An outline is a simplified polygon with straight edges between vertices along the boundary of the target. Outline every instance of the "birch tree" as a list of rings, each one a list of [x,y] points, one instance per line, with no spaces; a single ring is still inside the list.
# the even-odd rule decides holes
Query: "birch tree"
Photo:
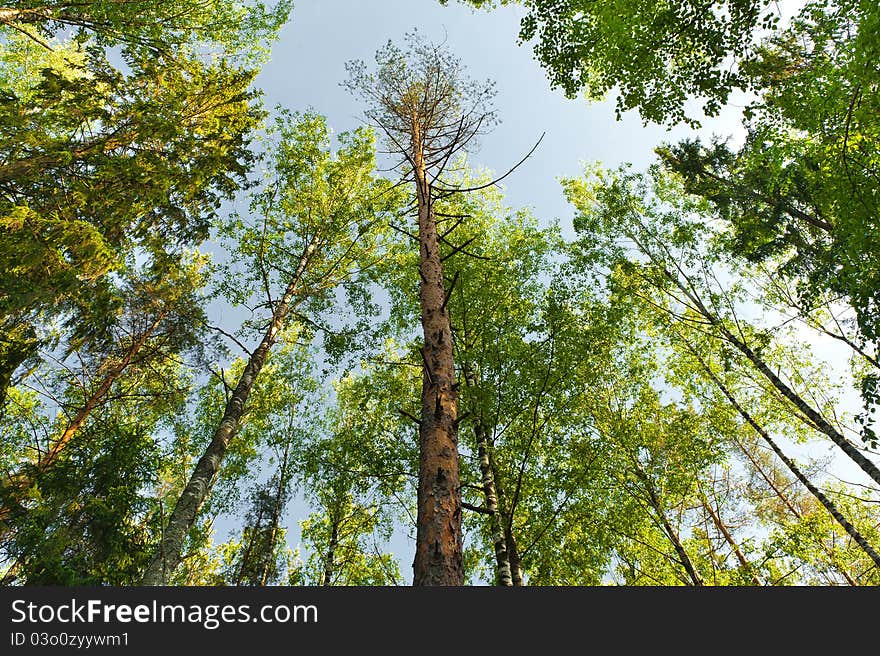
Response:
[[[821,375],[817,370],[805,374],[791,347],[772,346],[771,331],[762,331],[742,319],[737,312],[738,295],[743,291],[733,280],[721,286],[720,276],[735,276],[733,270],[722,273],[710,247],[699,249],[697,234],[710,239],[708,228],[690,218],[705,211],[706,206],[676,194],[677,187],[674,181],[658,179],[653,190],[668,205],[637,195],[633,177],[628,184],[622,178],[603,187],[602,200],[592,208],[583,203],[585,188],[569,181],[568,192],[583,211],[581,228],[595,239],[613,224],[615,232],[622,229],[645,263],[628,261],[620,248],[607,240],[602,248],[615,253],[610,260],[618,278],[615,289],[628,291],[659,316],[659,325],[672,328],[673,340],[699,363],[702,371],[738,413],[740,420],[750,425],[864,552],[876,564],[877,551],[839,511],[833,501],[813,484],[781,449],[768,432],[740,402],[700,353],[719,350],[727,371],[738,361],[746,376],[759,385],[785,417],[828,437],[874,481],[878,481],[876,465],[843,434],[844,426],[835,415],[831,401],[821,393]],[[786,365],[772,364],[773,353],[785,353]],[[693,343],[683,336],[682,331],[699,336]],[[813,387],[804,387],[803,380],[812,379]]]
[[[365,129],[340,135],[340,149],[331,155],[328,130],[323,118],[312,113],[299,117],[278,119],[279,142],[272,154],[269,175],[265,189],[254,197],[251,208],[255,219],[235,218],[221,230],[237,240],[236,259],[248,265],[231,273],[224,289],[229,298],[247,307],[250,302],[255,315],[246,326],[261,326],[257,346],[248,352],[242,373],[234,384],[211,438],[169,516],[157,551],[141,582],[147,586],[166,582],[180,561],[182,544],[210,490],[226,451],[237,432],[246,409],[247,401],[274,344],[283,337],[290,316],[315,324],[318,317],[309,320],[309,312],[332,307],[335,294],[345,282],[366,281],[371,269],[382,256],[382,236],[397,199],[386,183],[373,177],[374,158],[372,133]],[[353,284],[349,287],[357,301],[369,298]]]

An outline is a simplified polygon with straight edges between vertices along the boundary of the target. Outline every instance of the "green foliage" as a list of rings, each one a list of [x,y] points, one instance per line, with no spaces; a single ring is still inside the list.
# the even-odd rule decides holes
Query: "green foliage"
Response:
[[[373,132],[365,127],[338,135],[335,151],[331,149],[331,135],[325,119],[316,113],[295,114],[281,113],[269,133],[269,158],[263,187],[251,195],[250,216],[234,215],[218,223],[219,236],[230,246],[230,258],[220,273],[215,293],[240,306],[272,309],[292,284],[292,310],[301,330],[322,334],[328,355],[338,360],[369,339],[373,318],[380,310],[372,295],[378,266],[387,255],[389,221],[403,204],[400,192],[389,182],[375,176],[375,148]],[[264,324],[265,312],[258,312],[242,326],[245,331]]]
[[[80,343],[87,332],[100,335],[110,322],[120,294],[112,279],[137,259],[149,259],[157,271],[178,267],[187,247],[206,238],[210,221],[223,198],[229,198],[243,183],[253,157],[248,148],[249,134],[263,116],[249,87],[254,74],[222,64],[208,65],[181,57],[173,67],[162,67],[151,61],[135,66],[126,76],[113,68],[102,53],[74,42],[62,45],[63,66],[58,52],[34,51],[21,41],[9,40],[1,46],[4,67],[0,79],[16,81],[0,92],[0,149],[3,161],[0,177],[4,192],[0,207],[0,325],[4,336],[0,356],[0,381],[7,382],[24,362],[37,362],[37,348],[56,348],[66,338]]]
[[[716,115],[737,89],[751,92],[744,145],[688,140],[656,149],[661,161],[646,174],[588,166],[583,177],[562,180],[577,237],[567,244],[558,226],[506,206],[489,175],[452,156],[493,123],[493,85],[467,82],[456,57],[411,35],[404,48],[381,48],[375,74],[352,62],[348,86],[371,102],[369,114],[395,152],[406,153],[413,112],[426,124],[426,165],[433,184],[456,366],[466,569],[470,583],[496,579],[496,539],[531,585],[808,585],[880,582],[872,561],[801,481],[808,476],[872,545],[878,546],[874,490],[828,481],[820,461],[779,457],[815,447],[816,425],[755,363],[756,358],[842,433],[858,429],[875,445],[880,288],[878,209],[878,8],[866,0],[810,0],[785,27],[765,0],[730,0],[716,4],[523,0],[521,35],[565,95],[617,96],[617,114],[637,108],[645,122],[697,124],[685,107],[696,97],[706,115]],[[7,582],[60,585],[127,585],[139,581],[163,534],[170,512],[217,426],[254,345],[281,307],[290,308],[184,545],[185,559],[170,581],[177,585],[398,585],[402,578],[394,540],[414,527],[422,359],[418,347],[419,300],[407,192],[376,173],[376,135],[366,127],[334,136],[321,114],[278,111],[255,153],[250,142],[266,115],[251,84],[290,8],[290,2],[27,2],[0,9],[0,467],[0,559]],[[790,324],[793,320],[851,347],[853,380],[864,400],[853,418],[840,410],[843,388]],[[246,315],[238,330],[208,327],[207,301]],[[211,235],[227,248],[214,265],[195,249]],[[227,215],[220,206],[247,187],[247,211]],[[294,494],[308,506],[299,518],[289,515]],[[216,527],[229,519],[238,525],[220,542]],[[498,516],[486,514],[491,479]],[[298,521],[302,544],[287,544]],[[477,9],[509,3],[468,0]]]
[[[92,40],[105,49],[120,46],[126,58],[158,56],[172,58],[181,52],[205,50],[231,57],[242,57],[253,60],[265,55],[264,44],[271,40],[286,20],[292,6],[290,0],[281,0],[272,7],[260,1],[235,2],[224,0],[186,0],[172,4],[156,0],[135,3],[94,0],[73,2],[62,0],[22,0],[0,13],[0,25],[4,30],[17,29],[28,35],[31,40],[39,44],[59,33],[70,30],[78,41]]]
[[[65,584],[102,583],[129,584],[135,581],[157,538],[155,502],[148,490],[156,485],[165,459],[159,438],[169,418],[182,411],[191,380],[178,358],[184,352],[198,355],[201,305],[196,292],[202,284],[202,258],[194,256],[180,268],[157,279],[150,271],[131,271],[117,283],[120,297],[104,340],[91,340],[81,345],[58,367],[40,367],[31,386],[10,389],[6,416],[0,431],[4,470],[10,473],[1,494],[4,518],[1,533],[4,557],[18,563],[18,576],[26,582]],[[57,454],[51,459],[46,455],[55,449]]]
[[[29,584],[74,585],[96,584],[131,585],[137,580],[158,538],[154,501],[148,491],[157,481],[157,464],[162,458],[156,435],[162,418],[179,410],[179,391],[173,388],[174,369],[159,367],[152,377],[130,373],[114,390],[114,402],[92,413],[90,421],[64,451],[64,456],[50,468],[35,475],[11,521],[11,532],[3,532],[3,556],[18,565],[17,578]],[[20,440],[28,451],[43,445],[35,444],[31,434]],[[26,426],[40,420],[34,416],[26,418]],[[4,444],[10,434],[4,432]]]
[[[769,269],[792,289],[789,300],[798,316],[820,328],[832,302],[845,301],[855,314],[855,331],[839,325],[833,329],[870,360],[880,334],[880,238],[875,219],[877,213],[878,121],[877,69],[873,64],[877,49],[874,35],[879,13],[873,3],[847,1],[836,3],[808,3],[789,27],[765,41],[744,66],[761,95],[747,110],[749,137],[737,152],[719,140],[706,146],[694,140],[658,149],[666,167],[681,175],[687,192],[706,199],[727,228],[721,241],[726,251],[749,263]],[[861,385],[866,408],[875,405],[876,378],[869,372],[862,374]],[[861,417],[863,437],[870,443],[874,438],[867,413]]]
[[[520,0],[526,11],[521,24],[520,43],[534,41],[535,56],[547,71],[551,86],[561,88],[570,99],[582,92],[590,99],[600,100],[613,90],[617,96],[617,115],[637,108],[644,120],[669,125],[684,121],[694,126],[698,122],[686,114],[686,101],[693,96],[703,100],[703,112],[709,116],[716,115],[734,89],[747,86],[748,82],[735,64],[750,53],[761,30],[774,28],[779,18],[767,0],[728,0],[709,5],[694,1],[660,3],[647,1],[617,0]],[[491,4],[482,0],[467,0],[475,7],[484,7]]]

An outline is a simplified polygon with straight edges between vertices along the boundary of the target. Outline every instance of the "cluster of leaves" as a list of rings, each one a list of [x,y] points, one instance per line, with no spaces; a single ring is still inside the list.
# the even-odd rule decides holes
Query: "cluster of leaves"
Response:
[[[703,98],[705,114],[716,114],[736,88],[758,94],[746,115],[749,135],[742,148],[688,141],[659,148],[660,163],[646,175],[594,166],[562,185],[575,214],[573,242],[524,211],[509,209],[488,176],[452,157],[493,121],[491,84],[460,88],[460,62],[425,44],[383,48],[378,78],[350,66],[353,88],[403,94],[399,113],[373,114],[391,145],[408,131],[399,118],[412,112],[433,118],[428,166],[434,188],[459,395],[458,429],[469,580],[536,584],[727,585],[878,583],[876,490],[826,481],[820,463],[786,455],[802,445],[835,444],[878,484],[876,466],[848,439],[858,428],[870,443],[878,390],[877,75],[877,8],[865,0],[806,2],[788,28],[779,29],[772,5],[754,0],[672,4],[526,0],[521,39],[536,40],[536,54],[565,93],[600,97],[617,88],[619,113],[637,107],[646,121],[682,122],[689,97]],[[226,418],[235,424],[186,536],[172,584],[396,585],[404,578],[388,544],[414,526],[421,368],[417,267],[403,186],[375,175],[375,134],[364,128],[332,138],[323,116],[279,111],[260,160],[249,141],[265,115],[249,85],[290,4],[215,2],[25,2],[0,11],[0,402],[0,542],[6,583],[136,584],[162,546],[171,514]],[[840,388],[789,325],[793,319],[849,347],[865,412],[853,418],[838,412]],[[247,314],[238,330],[214,329],[240,349],[236,357],[215,342],[204,309],[207,286],[212,301]],[[266,169],[245,213],[222,215],[219,204],[245,187],[258,159]],[[210,265],[195,249],[214,229],[227,251],[223,264]],[[295,494],[309,506],[297,528],[288,518]],[[443,86],[442,103],[425,106],[430,84]],[[220,543],[216,526],[232,518],[238,524]],[[257,368],[251,344],[267,345]]]

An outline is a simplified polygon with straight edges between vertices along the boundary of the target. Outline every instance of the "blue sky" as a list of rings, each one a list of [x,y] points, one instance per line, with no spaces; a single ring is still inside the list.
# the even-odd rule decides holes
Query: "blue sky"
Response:
[[[336,133],[362,125],[364,107],[339,84],[346,78],[345,62],[359,58],[372,65],[376,50],[389,40],[401,43],[405,34],[415,29],[434,42],[443,42],[461,61],[471,78],[494,80],[497,86],[495,106],[501,123],[480,140],[480,149],[470,156],[471,164],[503,173],[519,161],[543,133],[547,133],[538,150],[504,182],[506,201],[512,207],[528,206],[543,224],[558,218],[566,232],[573,214],[562,195],[558,177],[579,175],[582,161],[602,161],[607,167],[627,162],[642,170],[654,159],[653,148],[664,140],[676,140],[689,133],[683,129],[669,131],[659,126],[645,126],[633,112],[616,121],[613,100],[591,104],[582,99],[566,100],[560,91],[551,91],[543,69],[534,59],[531,44],[517,45],[519,24],[523,11],[519,6],[502,7],[492,12],[477,11],[454,2],[445,7],[435,0],[299,0],[272,51],[271,59],[255,82],[264,91],[266,107],[280,105],[292,111],[314,110],[325,115]],[[411,581],[412,543],[402,527],[393,537],[390,548],[398,556],[405,583]],[[288,542],[295,547],[299,537],[298,522],[309,514],[305,504],[296,498],[287,510]],[[741,134],[735,110],[708,124],[703,133]],[[218,529],[233,528],[220,523]]]
[[[443,42],[459,57],[472,78],[495,80],[498,92],[495,105],[501,123],[480,141],[480,149],[471,155],[471,164],[503,173],[522,158],[543,132],[547,132],[538,150],[503,183],[508,206],[529,207],[542,223],[558,219],[568,235],[572,212],[562,196],[558,178],[579,175],[584,161],[599,161],[609,168],[627,162],[642,171],[654,160],[653,148],[665,141],[676,141],[695,133],[682,127],[670,130],[654,125],[645,126],[633,111],[616,120],[613,99],[600,103],[565,99],[561,93],[550,89],[546,75],[534,58],[531,44],[518,45],[519,23],[524,11],[518,6],[500,7],[491,12],[477,11],[454,2],[444,8],[437,0],[298,0],[272,51],[271,59],[255,82],[264,91],[266,107],[280,105],[292,111],[314,110],[325,115],[336,133],[362,125],[364,107],[339,84],[346,78],[345,62],[358,58],[372,64],[375,52],[389,39],[401,44],[404,35],[415,28],[433,42]],[[743,135],[739,105],[731,104],[717,118],[706,120],[699,133],[704,139],[715,133],[739,143]],[[412,545],[402,531],[393,538],[391,548],[398,556],[405,581],[411,580]],[[288,508],[289,541],[295,546],[299,535],[297,523],[309,512],[300,501]],[[841,366],[840,353],[820,344],[820,352]],[[813,456],[831,455],[824,447],[812,450]]]
[[[590,104],[583,99],[568,100],[558,91],[551,91],[544,71],[534,59],[531,44],[517,45],[521,6],[503,6],[491,12],[477,11],[454,2],[445,7],[435,0],[297,0],[291,18],[272,50],[272,58],[257,80],[268,106],[279,104],[293,110],[313,109],[327,116],[331,127],[338,132],[361,125],[363,106],[339,85],[346,77],[344,62],[357,58],[372,64],[375,51],[389,39],[400,43],[405,33],[415,28],[434,42],[444,41],[461,60],[472,78],[494,80],[497,84],[496,107],[501,123],[480,141],[481,148],[471,156],[471,163],[502,173],[519,161],[545,131],[546,136],[532,157],[505,181],[507,203],[515,207],[530,206],[540,220],[566,219],[570,214],[556,178],[580,173],[580,161],[601,161],[609,167],[628,161],[641,170],[653,159],[653,148],[664,140],[676,140],[688,133],[683,129],[669,131],[656,125],[645,126],[633,112],[616,121],[612,101]],[[703,133],[742,134],[735,108],[706,124]]]

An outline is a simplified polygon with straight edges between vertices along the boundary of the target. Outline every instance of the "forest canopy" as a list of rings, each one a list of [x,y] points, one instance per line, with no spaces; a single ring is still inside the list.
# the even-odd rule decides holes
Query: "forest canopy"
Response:
[[[603,164],[584,151],[579,173],[530,167],[530,158],[557,126],[536,116],[534,138],[514,161],[476,162],[506,110],[495,81],[477,79],[449,43],[430,39],[423,24],[407,34],[371,34],[375,59],[338,62],[339,83],[361,109],[358,126],[335,132],[328,107],[268,105],[260,76],[299,10],[286,0],[143,2],[25,0],[0,9],[0,578],[4,585],[324,585],[675,586],[880,585],[880,471],[876,414],[880,399],[880,8],[866,0],[808,0],[785,9],[765,1],[460,0],[490,20],[515,4],[520,20],[518,46],[530,49],[552,88],[586,111],[588,104],[684,135],[645,146],[650,165]],[[556,179],[569,219],[505,199],[524,177]],[[700,124],[735,108],[743,138],[705,137]]]

